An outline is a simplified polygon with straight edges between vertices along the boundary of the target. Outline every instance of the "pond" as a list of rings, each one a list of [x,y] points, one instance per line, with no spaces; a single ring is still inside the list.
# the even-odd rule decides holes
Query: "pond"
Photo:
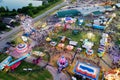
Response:
[[[32,3],[33,6],[38,6],[42,5],[42,1],[39,1],[35,0],[37,1],[29,0],[0,0],[0,8],[2,6],[6,8],[7,6],[10,11],[14,9],[18,10],[16,9],[20,8],[24,7],[29,5],[28,4]]]

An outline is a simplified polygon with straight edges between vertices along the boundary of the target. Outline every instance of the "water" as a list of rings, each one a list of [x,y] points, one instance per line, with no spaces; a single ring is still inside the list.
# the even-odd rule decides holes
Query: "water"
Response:
[[[38,1],[28,0],[0,0],[0,8],[2,6],[6,8],[7,6],[9,10],[17,9],[16,10],[19,8],[21,8],[25,6],[28,6],[29,3],[32,3],[33,6],[37,6],[42,5],[42,1]]]

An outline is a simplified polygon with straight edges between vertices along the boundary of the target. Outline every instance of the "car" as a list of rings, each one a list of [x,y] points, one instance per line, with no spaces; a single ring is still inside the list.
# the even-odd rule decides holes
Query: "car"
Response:
[[[11,45],[11,42],[6,42],[7,45]]]
[[[10,42],[6,42],[6,44],[10,46],[15,47],[15,44],[13,44]]]

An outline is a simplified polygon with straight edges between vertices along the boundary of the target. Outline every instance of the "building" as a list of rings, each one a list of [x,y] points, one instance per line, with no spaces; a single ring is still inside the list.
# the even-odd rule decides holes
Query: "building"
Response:
[[[61,10],[56,13],[58,17],[63,17],[72,16],[70,17],[75,16],[79,15],[79,11],[78,11],[74,9],[69,9],[67,10]]]
[[[119,8],[120,8],[120,3],[115,4],[116,7]]]
[[[11,18],[4,18],[2,22],[6,24],[12,24],[10,23],[15,22],[15,20]]]
[[[56,13],[58,17],[63,17],[70,16],[74,16],[81,15],[86,16],[91,14],[96,15],[94,16],[101,15],[103,12],[108,11],[112,11],[115,9],[110,6],[93,6],[91,7],[85,7],[83,8],[79,7],[75,7],[74,9],[74,7],[71,9],[61,10]]]

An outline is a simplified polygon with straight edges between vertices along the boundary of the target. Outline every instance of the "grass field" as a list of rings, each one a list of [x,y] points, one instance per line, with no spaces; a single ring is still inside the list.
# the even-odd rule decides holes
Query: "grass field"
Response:
[[[16,69],[15,70],[14,72],[9,72],[7,73],[3,71],[0,71],[0,80],[53,80],[52,77],[52,75],[46,70],[42,70],[41,67],[37,66],[33,64],[22,61],[21,65]],[[2,54],[0,54],[0,62],[6,58],[7,56],[8,55]],[[23,71],[23,68],[31,68],[34,70],[32,71]]]
[[[54,34],[57,35],[57,38],[56,36],[51,40],[53,40],[59,42],[60,40],[58,37],[61,36],[67,36],[65,37],[70,38],[74,41],[77,41],[78,43],[78,47],[82,47],[83,42],[79,40],[89,39],[91,42],[95,43],[94,44],[93,49],[96,54],[99,46],[99,44],[101,37],[101,35],[97,32],[91,32],[87,31],[89,32],[83,31],[79,31],[79,33],[75,35],[73,33],[72,35],[72,30],[68,30],[66,31],[61,30],[57,33]],[[89,37],[88,33],[92,33],[94,36],[90,38]],[[67,41],[66,40],[65,45],[68,45],[69,42]]]

